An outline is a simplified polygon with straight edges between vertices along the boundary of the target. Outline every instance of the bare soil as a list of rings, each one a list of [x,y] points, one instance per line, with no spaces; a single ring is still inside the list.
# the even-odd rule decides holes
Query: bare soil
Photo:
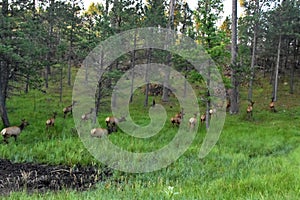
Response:
[[[95,167],[86,167],[78,166],[74,167],[62,166],[63,165],[56,166],[43,164],[27,163],[13,163],[8,160],[0,159],[0,196],[7,195],[11,192],[16,191],[26,191],[30,193],[33,192],[45,192],[50,190],[57,191],[63,189],[72,189],[81,191],[89,189],[93,187],[97,182],[106,180],[108,176],[111,176],[112,172],[108,169],[102,170]]]

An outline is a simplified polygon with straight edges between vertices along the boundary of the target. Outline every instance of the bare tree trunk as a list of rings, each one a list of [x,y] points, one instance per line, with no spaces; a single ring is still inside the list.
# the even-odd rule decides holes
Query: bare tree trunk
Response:
[[[98,91],[96,101],[96,106],[95,111],[97,117],[100,109],[101,95],[102,97],[101,89],[102,87],[101,80],[99,80],[98,85]]]
[[[0,112],[2,121],[5,127],[6,125],[6,127],[10,126],[9,118],[8,118],[6,106],[6,102],[8,83],[8,63],[4,61],[1,61],[0,64],[0,71],[1,69],[0,78]]]
[[[162,101],[164,102],[168,102],[169,100],[169,89],[168,87],[170,74],[170,70],[167,69],[165,74],[165,78],[164,82],[163,89]],[[170,0],[169,13],[169,19],[168,26],[167,28],[171,31],[173,27],[174,23],[174,14],[175,4],[175,0]],[[172,56],[170,52],[168,52],[167,59],[167,65],[170,66],[171,64],[171,62]],[[169,37],[170,36],[167,36],[166,41],[168,41]],[[165,44],[168,45],[170,44]]]
[[[8,118],[6,106],[6,99],[7,95],[8,81],[9,77],[8,70],[9,65],[7,61],[3,61],[3,59],[1,59],[0,62],[0,112],[2,121],[5,127],[11,126],[10,125],[9,118]],[[9,11],[8,9],[9,5],[8,0],[3,0],[2,3],[2,13],[3,17],[1,20],[5,20],[4,17],[5,18],[9,15]],[[8,35],[4,33],[2,37],[7,38],[8,36]],[[0,26],[5,29],[6,27],[2,25]]]
[[[117,105],[116,102],[117,102],[117,98],[118,88],[116,85],[114,88],[114,91],[112,95],[112,103],[111,104],[114,109]]]
[[[53,55],[52,54],[53,44],[52,46],[53,32],[53,23],[54,5],[55,1],[54,0],[50,0],[49,22],[48,45],[49,50],[47,54],[47,63],[45,67],[45,87],[48,88],[49,75],[51,74],[51,60]]]
[[[48,81],[49,83],[49,73],[50,75],[49,70],[50,72],[50,67],[48,63],[47,62],[47,66],[45,68],[45,88],[48,88],[49,86]],[[49,63],[49,58],[48,61]]]
[[[63,90],[63,66],[61,66],[60,71],[60,102],[62,102]]]
[[[280,33],[278,45],[277,58],[276,64],[275,75],[274,85],[273,92],[274,101],[277,101],[277,97],[278,85],[278,76],[280,61],[280,56],[281,50],[280,52],[281,48],[280,50],[281,46],[281,35]]]
[[[68,86],[71,86],[71,68],[72,62],[73,48],[74,32],[74,23],[73,21],[71,22],[70,37],[69,45],[68,60]],[[72,9],[74,9],[74,0],[72,2]]]
[[[185,75],[184,85],[183,98],[185,98],[187,93],[187,75]]]
[[[148,92],[149,94],[149,86],[148,73],[148,69],[151,62],[151,54],[152,50],[151,47],[148,51],[147,60],[146,71],[145,76],[146,86],[145,93],[145,97],[144,106],[147,107],[148,105],[149,97]]]
[[[256,62],[256,54],[257,36],[257,32],[258,20],[254,20],[255,23],[254,26],[253,38],[252,49],[251,63],[250,70],[249,90],[248,91],[248,99],[251,103],[252,101],[253,91],[253,87],[254,73],[255,75],[254,69],[255,71],[254,67]],[[254,13],[254,17],[257,17],[259,6],[259,0],[256,0],[256,5]]]
[[[294,63],[295,64],[291,65],[290,74],[290,94],[294,94],[294,82],[295,74],[295,70],[297,66],[297,58],[299,54],[299,48],[297,48],[298,44],[299,41],[297,39],[294,44]]]
[[[73,41],[72,37],[74,36],[71,36],[71,39],[69,48],[68,63],[68,79],[67,83],[68,81],[68,86],[71,86],[71,72],[72,58],[72,54],[73,44],[72,39]],[[74,31],[71,31],[71,35],[73,35],[72,32]]]
[[[5,15],[5,18],[8,14],[8,9],[9,5],[8,0],[3,0],[2,3],[2,13],[4,17]]]
[[[102,94],[101,92],[102,86],[101,80],[99,80],[98,83],[98,91],[96,101],[95,115],[98,116],[99,111],[100,109],[100,105]],[[101,52],[100,61],[100,68],[102,71],[103,67],[104,63],[103,64],[104,53],[102,48]]]
[[[230,113],[232,114],[236,114],[239,112],[238,97],[238,87],[239,83],[238,83],[237,65],[237,0],[232,0],[232,34],[231,38],[232,42],[231,47],[231,72],[232,70],[231,80],[233,88],[231,97],[230,98],[230,103],[231,101],[230,108]]]
[[[8,118],[6,106],[5,101],[5,96],[4,98],[2,94],[0,94],[0,108],[1,118],[4,125],[6,127],[10,126],[9,118]]]
[[[211,117],[209,111],[211,108],[211,102],[210,97],[211,97],[209,89],[210,89],[210,84],[211,74],[210,67],[207,68],[208,71],[207,74],[208,72],[207,76],[208,74],[207,85],[208,88],[207,93],[206,109],[206,129],[208,129],[210,124],[210,119]],[[211,66],[210,62],[209,65],[210,66]]]
[[[294,76],[296,64],[296,63],[295,61],[295,65],[291,65],[290,74],[290,94],[294,94]]]
[[[169,88],[168,84],[169,85],[170,69],[166,69],[165,72],[165,77],[163,87],[162,101],[164,102],[168,102],[169,100]],[[167,61],[168,59],[167,63],[169,63],[166,65],[170,66],[171,60],[171,54],[169,53],[168,52]]]
[[[134,76],[135,70],[134,72],[135,62],[135,52],[136,54],[135,50],[133,50],[131,54],[131,70],[132,68],[131,74],[132,72],[131,77],[131,87],[130,91],[131,89],[130,96],[130,103],[132,103],[133,99],[133,94],[134,90],[133,92],[134,81],[135,75]],[[136,39],[137,29],[135,30],[134,41],[134,47],[133,49],[136,49]]]
[[[26,76],[25,89],[25,91],[23,91],[27,94],[29,91],[29,85],[30,77],[28,73]]]

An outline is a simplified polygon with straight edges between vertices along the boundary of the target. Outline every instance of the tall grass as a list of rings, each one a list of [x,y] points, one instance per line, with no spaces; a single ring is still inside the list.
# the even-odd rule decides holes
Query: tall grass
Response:
[[[295,103],[297,96],[288,95],[283,88],[281,95],[287,97],[278,102],[278,113],[271,113],[268,108],[269,97],[264,94],[266,90],[256,90],[255,96],[254,117],[251,121],[246,119],[245,109],[247,104],[245,95],[242,91],[241,111],[239,115],[227,115],[223,131],[218,142],[211,152],[203,159],[198,159],[199,150],[206,132],[204,125],[200,126],[193,143],[182,156],[168,167],[151,173],[133,174],[116,171],[105,181],[97,184],[96,188],[88,191],[80,192],[65,190],[54,193],[53,192],[28,194],[24,191],[11,194],[7,199],[144,199],[259,199],[297,199],[300,195],[300,146],[300,122],[299,118],[300,110],[299,103]],[[34,162],[54,164],[63,164],[71,166],[78,164],[85,165],[103,165],[90,155],[77,135],[72,117],[62,118],[62,108],[71,103],[71,88],[67,88],[63,102],[59,102],[56,93],[42,94],[36,91],[10,98],[8,102],[9,114],[12,124],[19,124],[22,118],[26,118],[31,123],[21,134],[17,142],[10,140],[8,145],[0,144],[0,157],[9,159],[15,162]],[[173,127],[168,121],[165,126],[156,136],[146,139],[136,139],[120,131],[109,136],[110,140],[117,145],[129,151],[136,152],[149,152],[161,148],[172,140],[177,131],[177,127]],[[130,110],[132,118],[139,124],[144,125],[149,124],[148,110],[143,107],[141,103],[131,104]],[[55,127],[46,131],[45,120],[52,115],[53,111],[58,111]],[[98,119],[103,126],[105,117],[110,115],[109,110],[102,109]],[[165,105],[169,117],[178,112],[179,108]],[[142,95],[135,95],[135,101],[142,101]],[[175,100],[169,104],[176,104]]]

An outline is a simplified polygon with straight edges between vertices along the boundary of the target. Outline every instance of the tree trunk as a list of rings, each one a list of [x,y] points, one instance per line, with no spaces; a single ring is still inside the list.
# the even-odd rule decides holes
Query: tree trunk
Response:
[[[63,90],[63,66],[61,66],[60,71],[60,102],[62,102]]]
[[[53,35],[53,22],[54,8],[55,4],[54,6],[55,1],[54,0],[50,0],[50,5],[49,22],[48,45],[49,51],[48,49],[47,58],[47,63],[45,67],[45,87],[48,88],[49,75],[51,74],[51,64],[53,47],[52,43]]]
[[[5,103],[5,97],[2,96],[4,95],[0,94],[0,108],[1,118],[4,125],[6,127],[10,126],[9,117],[8,119],[7,111]]]
[[[114,109],[117,105],[116,102],[117,102],[117,98],[118,88],[116,85],[114,88],[114,91],[112,95],[112,103],[111,104]]]
[[[8,9],[9,5],[8,0],[3,0],[2,3],[2,12],[3,16],[6,16],[4,17],[8,16]]]
[[[254,22],[255,23],[254,26],[253,36],[252,51],[251,61],[250,72],[249,88],[248,93],[248,99],[251,103],[252,101],[253,91],[253,87],[254,73],[255,75],[254,69],[255,71],[254,67],[256,62],[256,54],[257,36],[257,29],[258,23],[256,19]],[[257,17],[259,6],[259,0],[256,0],[256,5],[254,13],[254,17]]]
[[[101,91],[102,87],[101,78],[100,79],[98,82],[98,92],[96,96],[97,96],[96,101],[95,115],[98,116],[98,115],[100,108],[100,104],[102,95]],[[103,64],[104,54],[103,49],[101,50],[100,61],[100,68],[102,71],[103,67],[104,63]]]
[[[1,59],[0,62],[0,112],[2,121],[5,127],[11,126],[10,125],[9,118],[8,118],[6,106],[6,99],[7,95],[8,81],[9,77],[8,70],[9,65],[8,62]],[[9,6],[8,0],[3,0],[2,3],[2,14],[4,18],[0,20],[5,20],[5,19],[9,14],[8,6]],[[7,34],[3,34],[4,39],[8,37]],[[3,28],[6,28],[4,24]]]
[[[1,61],[0,64],[0,71],[1,69],[0,78],[0,112],[2,121],[5,127],[6,127],[10,126],[9,118],[8,118],[6,106],[6,96],[8,84],[8,66],[7,62],[3,61]]]
[[[49,86],[48,82],[49,80],[49,73],[50,75],[49,70],[50,72],[50,67],[48,63],[47,62],[47,66],[45,68],[45,88],[48,88]],[[48,61],[49,63],[49,58]]]
[[[291,65],[290,74],[290,94],[294,94],[294,76],[296,64],[296,63],[295,61],[295,65]]]
[[[97,117],[98,115],[98,114],[100,110],[100,105],[102,93],[101,92],[101,86],[102,88],[101,80],[99,80],[98,85],[98,91],[96,101],[96,105],[95,112]]]
[[[29,87],[30,77],[28,73],[26,76],[25,89],[25,91],[23,91],[27,94],[29,91]]]
[[[238,99],[238,88],[239,82],[238,84],[237,63],[237,0],[232,0],[232,30],[231,43],[232,41],[231,48],[231,74],[232,72],[231,79],[232,86],[233,88],[232,93],[230,99],[231,104],[230,105],[230,113],[232,114],[236,114],[239,112]]]
[[[71,86],[71,70],[72,60],[72,56],[73,42],[72,43],[73,37],[73,33],[72,33],[73,31],[71,30],[71,36],[69,49],[68,62],[68,79],[67,83],[68,81],[68,86]]]
[[[185,98],[187,94],[187,75],[185,75],[184,85],[183,98]]]
[[[69,46],[68,61],[68,86],[71,86],[71,67],[72,63],[73,49],[74,32],[74,24],[73,19],[71,23],[70,36]],[[72,9],[74,9],[74,1],[72,1]],[[74,13],[73,16],[71,17],[74,17]]]
[[[277,101],[277,97],[278,85],[278,76],[280,61],[280,56],[281,50],[280,52],[281,48],[280,50],[281,46],[281,35],[280,33],[278,45],[277,58],[276,64],[275,75],[274,85],[273,92],[274,101]]]
[[[299,48],[297,48],[298,42],[298,40],[295,40],[294,47],[294,63],[295,64],[291,65],[290,74],[290,94],[294,94],[294,84],[295,70],[297,66],[297,62],[298,62],[297,60],[299,52]]]
[[[146,69],[145,78],[146,85],[145,92],[145,97],[144,106],[147,107],[148,105],[149,97],[148,92],[149,94],[149,86],[148,73],[148,69],[151,62],[151,53],[152,49],[151,48],[148,50],[147,61]]]
[[[132,72],[131,77],[131,86],[130,91],[131,89],[130,96],[130,103],[132,103],[133,99],[133,94],[134,90],[133,92],[134,81],[135,75],[134,76],[135,70],[134,72],[135,62],[135,55],[136,51],[135,53],[136,45],[136,39],[137,29],[135,30],[134,41],[134,46],[133,50],[134,49],[131,54],[131,70],[132,68],[131,74]]]
[[[210,119],[211,117],[209,111],[211,108],[211,103],[210,96],[211,98],[210,92],[209,90],[211,86],[210,85],[211,74],[210,67],[207,68],[208,72],[207,77],[208,75],[207,82],[207,89],[208,87],[207,94],[206,109],[206,122],[205,120],[206,125],[206,129],[208,129],[210,124]],[[209,66],[211,66],[211,63],[209,63]]]
[[[165,78],[164,82],[163,89],[162,101],[164,102],[168,102],[169,100],[169,89],[168,87],[170,74],[170,70],[168,69],[167,69],[165,74]],[[169,13],[169,19],[168,26],[167,28],[171,31],[174,25],[174,14],[175,4],[175,0],[170,0]],[[172,56],[170,52],[168,52],[167,59],[167,65],[170,66],[171,66],[171,64]],[[166,41],[171,37],[167,36]],[[170,44],[166,44],[167,46]]]
[[[135,74],[134,68],[132,68],[131,75],[131,86],[130,91],[131,89],[130,94],[130,98],[129,102],[132,103],[133,101],[133,94],[134,90],[133,92],[134,80],[135,77],[134,72]]]
[[[170,74],[170,70],[168,67],[165,71],[165,78],[163,86],[163,90],[162,99],[163,102],[168,102],[169,100],[169,82]],[[167,63],[169,63],[166,65],[170,66],[171,62],[171,54],[169,53],[168,52],[167,61],[168,59]]]

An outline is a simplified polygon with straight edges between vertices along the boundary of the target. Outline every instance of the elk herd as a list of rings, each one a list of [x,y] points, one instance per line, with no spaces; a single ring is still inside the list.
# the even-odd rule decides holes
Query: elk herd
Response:
[[[102,137],[117,131],[118,124],[122,122],[126,121],[126,117],[123,116],[119,118],[113,116],[105,117],[106,128],[93,128],[90,132],[91,137]],[[1,134],[3,138],[4,143],[8,144],[8,138],[14,137],[15,142],[22,131],[29,123],[23,118],[19,126],[13,126],[2,129]],[[188,121],[188,126],[190,130],[194,130],[197,124],[198,116],[202,125],[207,119],[206,113],[201,115],[198,113],[194,113],[194,116],[190,117]],[[170,121],[173,126],[178,126],[182,124],[184,114],[183,109],[177,113],[172,117],[171,116]],[[92,114],[96,111],[92,107],[89,112],[86,113],[81,116],[81,122],[92,120],[96,120],[95,114]],[[57,114],[57,112],[53,112],[52,117],[46,120],[45,124],[47,129],[54,126]],[[248,119],[253,117],[254,102],[249,99],[249,103],[247,107],[246,112]],[[74,106],[77,102],[73,100],[72,104],[62,109],[64,119],[68,114],[72,114],[72,110]],[[270,104],[269,102],[269,107],[272,112],[276,112],[274,98],[272,98]],[[216,113],[216,109],[211,109],[207,111],[209,117],[215,113]],[[231,105],[227,101],[227,105],[226,109],[228,108],[228,104]],[[156,104],[154,103],[153,107]]]

